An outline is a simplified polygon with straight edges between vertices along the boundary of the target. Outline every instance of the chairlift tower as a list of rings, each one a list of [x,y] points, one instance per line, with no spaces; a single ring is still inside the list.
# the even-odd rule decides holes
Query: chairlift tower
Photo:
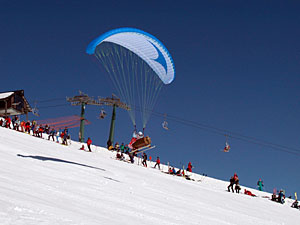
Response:
[[[84,119],[85,110],[85,106],[88,105],[97,105],[99,106],[104,104],[99,101],[92,98],[80,91],[79,90],[79,95],[72,97],[67,97],[67,101],[72,103],[71,104],[71,105],[76,106],[81,105],[81,110],[80,123],[79,140],[82,144],[84,141],[84,123],[85,117]]]
[[[109,106],[112,106],[113,108],[112,116],[111,121],[109,136],[108,142],[106,143],[110,143],[113,144],[114,138],[114,134],[116,115],[116,108],[118,107],[127,110],[127,111],[132,109],[129,106],[122,102],[121,103],[120,99],[114,94],[113,93],[111,98],[107,97],[108,98],[100,98],[98,99],[101,104]]]

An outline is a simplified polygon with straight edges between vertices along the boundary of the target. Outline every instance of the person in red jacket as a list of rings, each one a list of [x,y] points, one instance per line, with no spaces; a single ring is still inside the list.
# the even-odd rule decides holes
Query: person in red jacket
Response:
[[[192,167],[193,167],[190,161],[188,165],[187,171],[192,172]]]
[[[5,119],[6,123],[5,126],[6,124],[6,128],[10,128],[11,130],[11,125],[10,127],[11,123],[11,118],[7,116]]]
[[[90,153],[91,151],[90,145],[92,144],[92,139],[91,141],[90,136],[87,141],[87,146],[89,150]]]
[[[236,173],[235,172],[233,177],[236,183],[237,179],[238,181],[239,179]]]
[[[157,165],[159,170],[160,170],[160,159],[161,158],[157,157],[156,163],[154,167],[155,169],[156,167]]]

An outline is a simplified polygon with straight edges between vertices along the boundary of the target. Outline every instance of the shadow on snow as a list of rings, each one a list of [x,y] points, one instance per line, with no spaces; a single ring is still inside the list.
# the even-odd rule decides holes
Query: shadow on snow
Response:
[[[27,158],[31,158],[44,161],[51,161],[65,163],[77,165],[86,167],[99,170],[103,171],[107,171],[104,169],[100,168],[87,165],[74,162],[60,159],[56,158],[40,156],[34,156],[30,155],[24,156],[26,155],[17,154],[17,156]]]

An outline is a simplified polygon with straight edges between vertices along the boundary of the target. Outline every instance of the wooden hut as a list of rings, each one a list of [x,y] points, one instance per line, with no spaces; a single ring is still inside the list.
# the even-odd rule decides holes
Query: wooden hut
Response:
[[[29,104],[24,95],[24,90],[15,90],[17,91],[4,92],[0,93],[0,116],[10,116],[17,115],[28,114],[28,112],[32,112],[32,109]]]

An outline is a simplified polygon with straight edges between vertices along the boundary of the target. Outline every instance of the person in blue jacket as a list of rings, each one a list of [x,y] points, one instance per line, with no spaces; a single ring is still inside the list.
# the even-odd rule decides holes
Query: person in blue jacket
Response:
[[[278,195],[278,199],[279,203],[283,204],[285,201],[284,200],[285,196],[283,192],[283,190],[280,190],[279,194]]]
[[[263,187],[264,185],[262,180],[260,178],[258,182],[257,181],[258,189],[261,191],[263,191]]]

